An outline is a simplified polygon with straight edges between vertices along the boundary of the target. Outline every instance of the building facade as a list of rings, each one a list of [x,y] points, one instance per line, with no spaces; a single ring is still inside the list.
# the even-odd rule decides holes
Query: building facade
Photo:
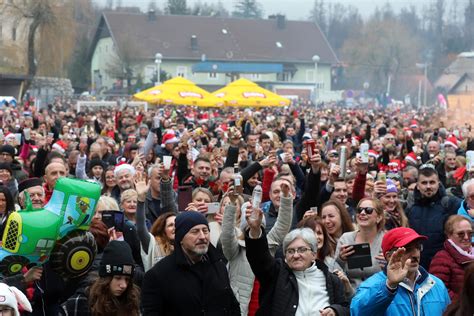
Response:
[[[99,94],[133,84],[138,80],[150,84],[157,81],[157,69],[171,77],[182,76],[210,91],[217,89],[240,77],[246,78],[276,92],[280,89],[289,95],[312,94],[316,85],[320,94],[331,90],[331,68],[338,63],[338,59],[318,26],[314,23],[301,21],[288,21],[281,15],[263,20],[210,17],[143,14],[124,12],[105,12],[101,19],[90,51],[92,87],[95,93]],[[316,68],[313,58],[316,54],[320,58]],[[162,57],[157,60],[157,53]]]

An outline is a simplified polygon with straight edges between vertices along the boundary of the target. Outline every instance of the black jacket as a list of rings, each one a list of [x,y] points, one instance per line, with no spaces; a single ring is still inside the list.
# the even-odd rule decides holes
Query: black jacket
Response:
[[[260,307],[255,315],[273,315],[290,316],[295,315],[297,310],[299,301],[297,280],[294,274],[287,264],[280,259],[276,259],[272,257],[268,249],[267,239],[264,233],[260,239],[250,239],[247,232],[245,240],[246,244],[246,255],[253,272],[260,283],[259,298]],[[330,307],[335,310],[338,316],[350,315],[349,304],[345,297],[343,285],[339,278],[333,274],[329,273],[327,266],[322,262],[316,260],[316,265],[318,269],[322,270],[326,278],[326,287],[329,299]]]
[[[415,202],[411,207],[407,208],[406,213],[409,221],[410,227],[414,229],[417,233],[429,237],[423,242],[424,250],[421,252],[420,265],[428,269],[432,258],[436,253],[443,248],[443,244],[446,238],[444,231],[444,225],[448,217],[457,213],[462,200],[452,196],[447,196],[444,187],[440,184],[438,192],[431,198],[422,197],[418,189],[415,188],[414,196]]]
[[[143,315],[180,316],[204,315],[209,316],[224,316],[229,315],[240,316],[240,306],[232,291],[223,255],[210,244],[206,261],[190,265],[187,260],[181,248],[177,247],[173,253],[160,261],[146,273],[142,288],[142,297]]]

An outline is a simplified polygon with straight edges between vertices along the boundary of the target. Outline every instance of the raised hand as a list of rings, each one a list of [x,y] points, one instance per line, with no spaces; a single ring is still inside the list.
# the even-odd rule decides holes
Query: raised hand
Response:
[[[134,180],[135,184],[135,189],[138,195],[138,201],[143,202],[145,201],[146,197],[146,195],[149,189],[149,185],[147,182],[145,177],[142,172],[138,172],[136,175]]]
[[[318,151],[317,152],[313,154],[310,158],[310,162],[313,172],[314,173],[320,172],[319,171],[321,165],[322,159],[321,161],[321,156]]]
[[[251,238],[258,238],[258,236],[260,236],[263,217],[263,211],[260,209],[253,209],[251,204],[249,204],[246,209],[246,213],[245,214],[247,223],[250,228],[250,234]]]
[[[395,287],[406,278],[408,271],[408,267],[411,262],[411,259],[407,259],[406,261],[403,261],[403,257],[406,251],[405,248],[401,247],[394,252],[391,256],[388,263],[387,268],[387,278],[388,286],[393,288]]]
[[[290,195],[290,187],[289,183],[285,182],[287,181],[282,181],[281,184],[280,188],[281,190],[282,196],[287,197],[291,196]]]

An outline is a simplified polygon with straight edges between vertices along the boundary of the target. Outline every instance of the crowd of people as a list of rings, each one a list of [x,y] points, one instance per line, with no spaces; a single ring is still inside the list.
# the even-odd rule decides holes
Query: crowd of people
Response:
[[[1,108],[0,159],[0,197],[1,239],[9,216],[30,204],[37,209],[44,207],[51,197],[57,180],[64,176],[100,183],[102,191],[89,229],[98,247],[90,271],[79,277],[69,278],[58,274],[48,261],[41,265],[24,267],[16,275],[4,276],[0,285],[0,310],[2,315],[201,315],[473,315],[474,267],[474,137],[469,126],[445,127],[435,111],[400,106],[351,108],[330,104],[313,107],[294,105],[284,108],[240,109],[201,109],[190,107],[158,107],[146,111],[134,108],[84,110],[76,114],[73,107],[59,102],[39,111],[27,105]]]

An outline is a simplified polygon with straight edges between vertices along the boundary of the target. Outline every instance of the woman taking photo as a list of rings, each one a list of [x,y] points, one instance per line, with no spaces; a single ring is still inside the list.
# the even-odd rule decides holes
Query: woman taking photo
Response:
[[[446,221],[445,228],[445,233],[448,239],[444,243],[444,248],[436,253],[431,262],[429,272],[441,279],[447,287],[450,298],[454,303],[459,297],[465,270],[470,263],[474,263],[474,251],[471,243],[471,239],[473,235],[473,230],[470,221],[466,218],[460,215],[453,215]]]
[[[90,315],[97,316],[116,315],[123,316],[127,315],[140,316],[140,290],[132,281],[134,270],[134,262],[130,248],[126,242],[113,240],[105,247],[99,269],[99,276],[91,286],[77,292],[62,305],[63,311],[66,315],[71,316]]]
[[[380,262],[385,259],[381,253],[381,244],[384,233],[385,219],[381,203],[377,200],[369,198],[364,198],[359,203],[356,209],[356,221],[358,229],[351,232],[344,233],[339,240],[336,249],[336,261],[341,266],[351,282],[354,288],[357,288],[360,283],[372,275],[381,270]],[[372,259],[372,265],[369,267],[349,269],[347,263],[348,257],[355,253],[352,245],[357,244],[362,244],[367,242],[370,246],[370,252]]]
[[[328,233],[329,237],[329,241],[334,250],[336,246],[339,239],[344,233],[354,231],[354,227],[350,218],[350,216],[345,206],[338,200],[335,199],[331,199],[322,205],[321,212],[321,218],[324,225]]]

